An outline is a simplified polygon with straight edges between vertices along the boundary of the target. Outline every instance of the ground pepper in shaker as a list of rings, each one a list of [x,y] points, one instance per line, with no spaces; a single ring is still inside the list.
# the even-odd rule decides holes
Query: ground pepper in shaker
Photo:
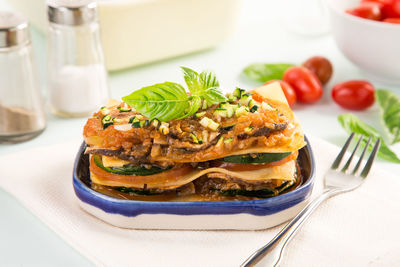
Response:
[[[49,23],[48,46],[48,89],[49,105],[52,112],[60,116],[67,117],[81,117],[89,115],[103,105],[105,105],[109,97],[109,91],[107,83],[107,74],[104,63],[104,56],[100,39],[100,30],[97,18],[97,3],[92,0],[48,0],[47,7]]]
[[[31,42],[29,32],[29,25],[27,19],[19,14],[8,12],[0,11],[0,143],[15,143],[28,140],[40,134],[45,128],[46,124],[45,115],[42,104],[40,85],[38,78],[36,66],[34,62]]]

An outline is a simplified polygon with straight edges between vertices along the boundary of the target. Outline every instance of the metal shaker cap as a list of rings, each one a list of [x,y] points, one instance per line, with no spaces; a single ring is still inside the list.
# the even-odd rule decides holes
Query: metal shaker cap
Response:
[[[30,42],[29,28],[29,24],[27,19],[23,16],[17,13],[10,12],[4,11],[0,11],[0,48],[12,47],[13,46],[22,45]]]
[[[64,25],[76,26],[85,24],[97,21],[97,3],[93,0],[47,0],[47,8],[48,18],[51,23],[59,24]]]

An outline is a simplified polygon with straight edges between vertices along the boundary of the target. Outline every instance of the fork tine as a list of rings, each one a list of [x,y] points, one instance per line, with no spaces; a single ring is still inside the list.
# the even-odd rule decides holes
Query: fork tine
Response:
[[[356,174],[359,168],[366,153],[366,151],[367,151],[372,138],[370,136],[369,138],[359,159],[352,173],[354,175]]]
[[[352,133],[347,140],[345,144],[338,155],[331,167],[331,169],[335,170],[336,169],[339,167],[341,161],[351,142],[354,137],[355,133]]]
[[[357,151],[362,140],[364,136],[362,135],[361,135],[351,155],[345,165],[342,169],[341,171],[343,172],[347,172],[346,171],[349,167],[353,158]]]
[[[370,170],[375,159],[380,146],[381,140],[378,138],[376,143],[375,144],[371,153],[365,166],[360,175],[361,177],[366,178]]]

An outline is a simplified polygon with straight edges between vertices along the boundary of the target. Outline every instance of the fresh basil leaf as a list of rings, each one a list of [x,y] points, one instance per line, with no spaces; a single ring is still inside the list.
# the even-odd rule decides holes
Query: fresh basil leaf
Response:
[[[208,71],[204,71],[199,74],[195,71],[186,67],[181,67],[183,71],[185,81],[191,94],[189,97],[185,90],[180,84],[169,82],[161,83],[142,88],[121,99],[144,115],[151,119],[157,118],[161,121],[169,121],[175,119],[181,119],[193,115],[201,106],[203,101],[207,104],[217,104],[228,100],[218,88],[219,84],[214,73]]]
[[[150,86],[144,87],[122,98],[124,102],[133,107],[143,115],[151,119],[156,118],[161,121],[169,121],[180,117],[187,109],[188,111],[190,105],[189,98],[184,88],[179,84],[171,82],[164,82],[166,83],[161,83]]]
[[[219,83],[214,73],[210,71],[204,71],[199,74],[195,71],[189,68],[185,67],[181,67],[183,71],[185,81],[193,97],[194,96],[198,96],[205,100],[207,104],[212,105],[227,101],[227,98],[223,94],[218,88],[219,87]]]
[[[354,132],[357,134],[362,134],[368,137],[373,136],[371,137],[380,138],[380,133],[375,129],[362,121],[356,116],[355,115],[350,113],[345,113],[347,114],[342,114],[338,116],[338,119],[341,124],[345,130],[349,132]]]
[[[200,78],[199,74],[195,71],[189,68],[185,67],[181,67],[182,71],[183,69],[184,78],[189,90],[192,94],[193,95],[199,95],[203,89],[203,83],[200,79]]]
[[[400,99],[395,94],[388,90],[376,90],[376,97],[380,107],[382,123],[384,127],[390,138],[392,144],[396,143],[400,141]]]
[[[217,88],[219,87],[219,83],[214,73],[210,71],[204,71],[202,72],[201,72],[199,77],[202,82],[203,86],[203,89],[206,89],[214,87]]]
[[[227,99],[220,90],[217,89],[219,88],[213,87],[206,90],[204,95],[203,96],[203,97],[208,104],[212,104],[212,105],[221,103],[222,102],[226,102],[227,100]]]
[[[178,118],[178,119],[182,119],[190,116],[197,112],[197,111],[201,106],[202,102],[201,98],[197,96],[193,96],[191,100],[190,101],[189,109],[187,111],[186,110],[184,115]]]
[[[249,78],[255,81],[263,82],[263,83],[268,81],[271,80],[282,80],[284,72],[289,68],[296,65],[292,64],[286,64],[288,63],[280,64],[269,64],[259,63],[255,63],[248,66],[243,70],[243,74]]]
[[[192,95],[196,95],[200,96],[204,95],[206,90],[212,87],[216,87],[217,88],[219,87],[219,83],[214,73],[210,71],[204,71],[200,73],[200,74],[195,71],[192,69],[185,67],[181,67],[181,70],[182,68],[184,74],[184,78],[189,90],[192,94]]]
[[[386,145],[378,131],[372,127],[362,121],[356,116],[353,114],[348,113],[338,116],[338,120],[344,129],[349,133],[353,132],[360,136],[362,133],[363,137],[363,144],[365,145],[370,136],[372,141],[369,147],[370,151],[372,149],[373,145],[379,137],[381,140],[381,144],[380,148],[378,152],[378,156],[383,159],[396,163],[400,163],[400,160],[394,152]]]

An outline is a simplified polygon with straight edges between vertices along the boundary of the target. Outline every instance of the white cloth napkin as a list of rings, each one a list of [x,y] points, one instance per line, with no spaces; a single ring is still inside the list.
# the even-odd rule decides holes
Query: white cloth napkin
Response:
[[[114,227],[88,214],[79,208],[72,187],[72,170],[73,162],[80,144],[80,140],[76,141],[17,153],[0,158],[0,186],[14,196],[33,213],[83,255],[92,260],[95,264],[103,266],[238,266],[255,250],[266,243],[281,229],[282,225],[268,230],[258,231],[176,231],[130,230]],[[364,185],[355,191],[338,196],[327,201],[313,214],[287,247],[281,266],[400,266],[400,175],[386,173],[374,167]],[[317,171],[313,196],[321,192],[323,175],[338,152],[338,148],[317,138],[311,138],[310,142],[315,152]],[[22,161],[25,168],[20,168]]]

